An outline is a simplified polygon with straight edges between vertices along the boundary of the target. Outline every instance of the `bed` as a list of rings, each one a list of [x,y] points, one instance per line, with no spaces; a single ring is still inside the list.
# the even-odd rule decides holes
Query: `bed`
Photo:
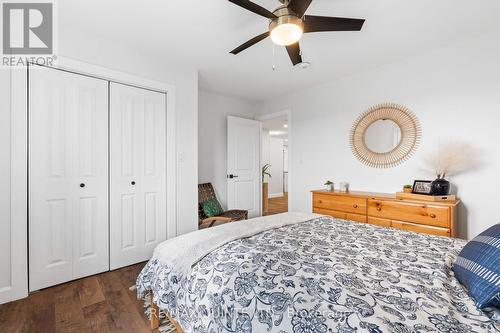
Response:
[[[152,293],[154,303],[180,325],[184,333],[205,332],[291,332],[297,333],[356,332],[376,333],[381,332],[500,332],[500,325],[475,307],[474,302],[453,275],[450,267],[466,242],[462,240],[409,232],[314,215],[304,217],[299,221],[277,224],[246,234],[221,241],[224,237],[215,235],[211,249],[199,257],[189,270],[179,270],[174,262],[164,259],[158,251],[143,269],[137,280],[138,297],[142,298]],[[181,249],[177,256],[188,256],[199,249],[195,244]],[[171,243],[167,243],[162,252],[169,250],[167,257],[173,258]],[[242,221],[233,228],[244,228]],[[285,213],[280,220],[289,219]]]

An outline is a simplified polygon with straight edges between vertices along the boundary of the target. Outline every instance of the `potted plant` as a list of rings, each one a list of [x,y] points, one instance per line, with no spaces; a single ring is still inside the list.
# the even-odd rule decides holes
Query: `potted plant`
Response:
[[[265,164],[262,168],[262,183],[264,183],[265,178],[266,174],[269,178],[272,178],[271,174],[269,172],[269,168],[272,166],[269,164]]]
[[[407,185],[409,184],[403,186],[403,191],[406,193],[412,193],[413,189],[412,185]]]
[[[334,189],[334,183],[329,180],[327,181],[326,181],[324,185],[325,185],[326,192],[327,191],[333,191]]]

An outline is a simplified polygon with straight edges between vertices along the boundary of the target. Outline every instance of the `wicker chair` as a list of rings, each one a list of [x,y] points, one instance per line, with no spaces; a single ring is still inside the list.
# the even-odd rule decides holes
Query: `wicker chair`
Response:
[[[237,221],[244,220],[248,219],[248,210],[232,210],[226,211],[222,214],[218,216],[211,217],[207,217],[203,211],[202,207],[202,203],[212,199],[217,199],[215,193],[214,189],[211,183],[198,184],[199,204],[198,206],[199,210],[199,229],[204,228],[211,227],[218,222],[224,223]]]

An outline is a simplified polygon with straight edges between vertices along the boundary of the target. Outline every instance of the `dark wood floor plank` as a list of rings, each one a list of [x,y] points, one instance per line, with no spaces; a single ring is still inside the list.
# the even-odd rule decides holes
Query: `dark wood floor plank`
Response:
[[[143,318],[144,314],[138,312],[135,306],[134,302],[131,301],[127,293],[127,291],[122,289],[117,297],[115,297],[109,301],[111,309],[111,317],[113,321],[119,330],[123,331],[128,329],[132,332],[138,332],[136,333],[145,332],[150,332],[150,328],[146,326]]]
[[[119,294],[118,292],[126,287],[122,285],[121,280],[119,275],[121,271],[111,271],[97,276],[101,290],[105,298],[108,299],[115,297]]]
[[[80,286],[80,290],[78,292],[80,296],[81,306],[84,307],[94,304],[99,303],[104,301],[105,299],[103,294],[97,276],[92,276],[83,279],[79,281]]]
[[[87,328],[90,332],[114,332],[119,331],[112,319],[111,313],[111,309],[108,300],[88,306],[83,309],[83,315],[85,319],[85,323]]]
[[[55,300],[52,288],[37,292],[31,295],[28,302],[27,313],[27,332],[55,332]]]
[[[13,302],[6,304],[0,306],[0,332],[28,332],[27,323],[27,314],[28,310],[27,307],[27,303],[24,299],[19,301]]]
[[[119,275],[123,286],[128,288],[135,285],[136,281],[136,280],[142,269],[142,267],[138,267],[137,265],[132,265],[134,266],[129,266],[120,271]]]
[[[128,289],[133,285],[145,263],[141,263],[118,270],[66,283],[31,294],[28,298],[6,304],[0,306],[0,333],[74,333],[98,332],[102,333],[113,332],[133,333],[150,332],[160,332],[157,330],[151,331],[149,327],[149,321],[144,314],[142,303],[136,299],[136,291]]]
[[[55,332],[61,333],[82,332],[88,332],[85,322],[85,319],[82,311],[80,293],[79,295],[80,281],[75,281],[72,283],[64,284],[54,288],[55,302]]]

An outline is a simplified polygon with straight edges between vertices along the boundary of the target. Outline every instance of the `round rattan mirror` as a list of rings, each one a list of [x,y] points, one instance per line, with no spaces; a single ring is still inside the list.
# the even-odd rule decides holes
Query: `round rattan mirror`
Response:
[[[407,160],[417,149],[421,139],[421,128],[420,123],[415,115],[407,108],[398,104],[388,103],[374,106],[362,114],[355,122],[351,130],[350,137],[350,142],[351,148],[355,156],[363,163],[369,166],[377,168],[388,168],[396,166]]]

